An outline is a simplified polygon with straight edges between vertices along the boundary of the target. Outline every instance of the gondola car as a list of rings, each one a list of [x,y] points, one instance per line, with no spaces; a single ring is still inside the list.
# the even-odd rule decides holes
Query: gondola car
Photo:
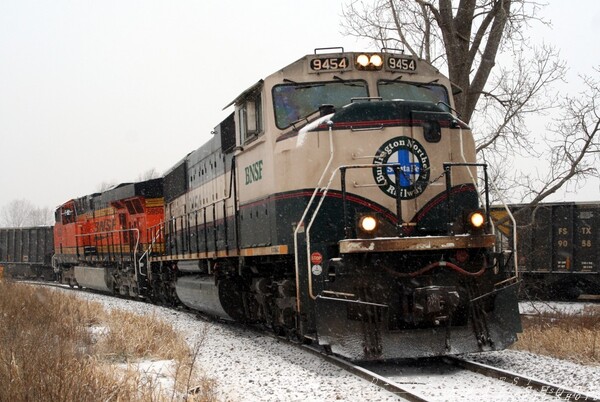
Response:
[[[516,230],[518,237],[516,249],[523,283],[521,297],[525,299],[540,298],[552,300],[574,300],[581,296],[596,296],[600,295],[600,224],[600,202],[562,202],[560,203],[542,203],[532,208],[525,204],[513,204],[508,206],[516,218]],[[510,233],[513,229],[512,223],[507,217],[507,210],[495,206],[492,210],[493,217],[500,225],[501,232]],[[509,235],[506,239],[513,244],[513,237]]]
[[[15,279],[35,279],[54,280],[56,277],[56,273],[52,266],[53,246],[53,230],[52,226],[35,226],[31,227],[9,228],[0,228],[0,265],[4,277]]]

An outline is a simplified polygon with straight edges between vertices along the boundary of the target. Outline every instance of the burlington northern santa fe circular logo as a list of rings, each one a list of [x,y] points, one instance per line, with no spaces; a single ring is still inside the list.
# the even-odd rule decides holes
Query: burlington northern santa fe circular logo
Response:
[[[396,182],[399,181],[399,199],[412,199],[423,193],[428,184],[430,173],[430,165],[429,158],[423,146],[417,141],[409,137],[401,136],[389,140],[379,148],[373,161],[373,165],[398,164],[398,168],[386,166],[377,166],[373,168],[374,179],[381,190],[391,197],[397,198]]]

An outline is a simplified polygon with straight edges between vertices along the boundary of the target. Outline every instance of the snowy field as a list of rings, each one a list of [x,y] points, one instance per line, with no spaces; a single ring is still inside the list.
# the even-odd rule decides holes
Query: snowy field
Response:
[[[401,399],[395,395],[348,373],[337,367],[321,360],[313,355],[273,338],[248,330],[224,323],[202,321],[189,312],[177,311],[143,303],[78,291],[80,297],[103,303],[108,309],[117,308],[141,314],[153,315],[170,323],[177,331],[181,332],[192,347],[201,344],[197,364],[209,377],[218,381],[218,399],[225,401],[395,401]],[[582,365],[516,351],[503,351],[468,356],[474,360],[590,394],[600,399],[600,368]],[[487,393],[484,386],[475,400],[472,395],[460,391],[460,387],[446,387],[434,400],[457,401],[481,400],[492,401],[519,400],[507,392]],[[426,378],[433,388],[444,387],[443,377]],[[168,368],[168,363],[155,362],[153,370],[159,371]],[[140,362],[141,367],[147,369],[150,362]],[[548,400],[547,396],[540,395],[539,400]],[[527,311],[528,306],[522,306],[523,310]]]

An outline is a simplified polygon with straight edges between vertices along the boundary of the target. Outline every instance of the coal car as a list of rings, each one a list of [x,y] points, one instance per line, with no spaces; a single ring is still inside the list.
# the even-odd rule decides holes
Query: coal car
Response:
[[[561,203],[542,203],[532,209],[524,204],[509,205],[516,219],[518,237],[517,248],[519,267],[523,281],[522,297],[541,297],[553,299],[575,299],[582,295],[600,296],[600,202],[563,202]],[[512,225],[506,221],[506,212],[502,207],[491,212],[497,221],[505,221],[501,228],[508,234]]]
[[[36,279],[55,280],[56,274],[52,266],[52,257],[54,252],[53,235],[53,226],[36,226],[34,227],[12,228],[0,228],[0,266],[2,266],[3,275],[8,278],[25,279]]]

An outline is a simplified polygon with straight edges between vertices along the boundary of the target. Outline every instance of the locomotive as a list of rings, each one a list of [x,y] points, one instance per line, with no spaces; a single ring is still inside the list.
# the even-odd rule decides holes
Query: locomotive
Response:
[[[432,356],[501,349],[513,343],[521,329],[517,302],[518,278],[509,250],[499,249],[490,216],[486,166],[476,162],[474,140],[470,128],[455,114],[453,95],[458,90],[442,73],[424,61],[392,49],[369,53],[346,52],[341,47],[316,50],[252,85],[226,106],[235,110],[215,128],[209,141],[180,160],[159,179],[122,185],[105,192],[68,201],[56,210],[54,263],[66,283],[169,304],[179,303],[217,317],[263,325],[282,335],[319,344],[330,351],[354,360],[369,360]]]

